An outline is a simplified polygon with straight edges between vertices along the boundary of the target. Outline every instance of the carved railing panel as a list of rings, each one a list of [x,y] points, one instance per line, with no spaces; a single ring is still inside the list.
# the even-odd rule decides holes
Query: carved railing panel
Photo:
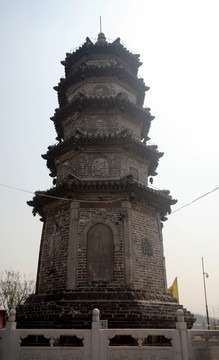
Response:
[[[18,330],[20,329],[14,331],[13,345],[11,349],[11,355],[10,360],[81,360],[88,360],[91,347],[91,330],[66,330],[46,329],[42,330],[38,329],[32,329]]]
[[[51,348],[47,349],[43,348],[39,349],[34,348],[26,348],[21,350],[20,355],[20,360],[80,360],[84,359],[83,355],[81,350],[77,349],[63,349]]]
[[[139,360],[152,360],[150,359],[157,360],[174,360],[173,354],[171,350],[163,349],[158,349],[132,348],[128,347],[130,348],[120,348],[114,349],[110,348],[108,355],[108,359],[111,360],[134,360],[132,359]]]
[[[158,329],[117,329],[119,330],[111,329],[101,330],[101,350],[100,359],[113,360],[129,360],[133,359],[138,360],[164,360],[182,360],[182,357],[180,349],[180,340],[178,331],[167,329],[156,330]]]

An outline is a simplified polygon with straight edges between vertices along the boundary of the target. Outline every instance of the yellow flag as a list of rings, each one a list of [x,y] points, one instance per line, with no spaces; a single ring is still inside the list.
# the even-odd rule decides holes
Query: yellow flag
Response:
[[[179,298],[178,289],[177,277],[176,277],[173,283],[168,289],[168,293],[172,294],[177,301],[178,302],[179,302]]]

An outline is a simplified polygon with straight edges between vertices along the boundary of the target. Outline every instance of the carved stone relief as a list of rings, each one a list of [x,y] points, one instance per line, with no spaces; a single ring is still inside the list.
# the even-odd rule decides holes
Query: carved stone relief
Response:
[[[48,232],[50,234],[49,239],[50,239],[49,254],[50,258],[53,258],[57,253],[58,255],[61,246],[62,232],[67,220],[65,215],[61,215],[60,217],[54,217],[51,222],[49,222],[47,230],[47,234]]]
[[[118,129],[118,121],[116,117],[109,114],[103,114],[95,115],[89,114],[91,115],[85,115],[81,118],[78,119],[78,126],[80,126],[82,130],[89,133],[90,134],[97,134],[95,133],[101,134],[105,134],[109,132],[114,133],[119,130]]]
[[[126,349],[128,350],[122,349],[110,349],[109,352],[109,359],[112,360],[134,360],[132,359],[139,360],[173,360],[173,356],[171,351],[169,350],[155,350],[135,349]]]
[[[97,97],[103,96],[107,96],[109,93],[109,91],[107,87],[103,85],[96,85],[93,90],[93,95]]]
[[[109,164],[106,158],[102,157],[99,157],[92,160],[91,164],[90,168],[91,166],[90,174],[95,177],[96,176],[98,177],[109,176]]]
[[[69,102],[73,101],[75,97],[86,96],[94,96],[98,97],[103,96],[117,96],[122,99],[123,98],[124,98],[134,103],[136,103],[136,95],[131,92],[127,89],[121,85],[115,82],[105,83],[93,83],[87,82],[87,83],[79,86],[70,88],[66,93],[68,101]]]
[[[72,348],[67,350],[65,349],[61,350],[56,348],[44,349],[39,350],[35,349],[29,349],[21,350],[20,355],[20,360],[81,360],[82,358],[82,351],[77,349],[72,349]]]
[[[65,161],[62,165],[63,177],[63,179],[67,177],[66,176],[70,173],[70,165],[69,161]]]
[[[143,254],[149,256],[153,256],[153,245],[151,240],[147,238],[143,238],[142,241],[142,250]]]
[[[138,169],[135,168],[130,166],[130,172],[134,177],[135,179],[139,180],[139,173]]]

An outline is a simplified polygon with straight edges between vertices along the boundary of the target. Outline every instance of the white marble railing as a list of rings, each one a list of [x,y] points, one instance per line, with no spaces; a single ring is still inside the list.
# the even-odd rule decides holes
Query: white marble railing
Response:
[[[93,312],[92,327],[90,330],[68,329],[16,329],[15,310],[11,310],[8,321],[5,328],[0,330],[0,359],[3,360],[115,360],[147,360],[151,359],[156,360],[219,360],[219,331],[203,330],[187,330],[182,310],[177,310],[177,320],[175,329],[108,329],[105,322],[99,320],[99,310],[94,308]]]
[[[189,330],[188,333],[189,353],[190,352],[192,360],[218,360],[219,358],[219,332],[217,329],[216,331],[212,330]]]

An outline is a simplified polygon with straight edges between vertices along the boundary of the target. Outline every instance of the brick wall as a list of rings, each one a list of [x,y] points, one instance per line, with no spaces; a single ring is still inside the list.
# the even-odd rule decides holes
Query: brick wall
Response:
[[[122,116],[122,115],[115,111],[114,113],[106,114],[107,113],[100,110],[95,112],[95,114],[89,113],[88,115],[85,110],[82,114],[75,114],[67,118],[63,123],[64,135],[64,139],[67,139],[75,134],[76,129],[79,129],[90,134],[94,134],[94,135],[98,134],[102,135],[113,134],[118,133],[128,128],[129,130],[136,139],[140,140],[141,133],[141,129],[139,124],[135,122],[130,118]]]
[[[123,228],[123,223],[121,215],[121,209],[112,208],[90,209],[83,208],[79,210],[79,215],[78,238],[78,258],[77,281],[78,287],[82,286],[87,285],[87,251],[86,240],[83,244],[81,240],[82,236],[84,227],[90,222],[95,223],[107,223],[110,228],[111,223],[112,224],[116,225],[119,237],[119,242],[114,244],[114,278],[112,283],[107,285],[114,288],[119,287],[119,288],[124,287],[124,258],[123,239],[124,235]],[[93,284],[88,284],[91,286]]]
[[[88,80],[82,81],[78,84],[72,86],[67,90],[66,95],[68,102],[71,102],[77,94],[81,93],[86,96],[94,96],[98,97],[103,96],[115,96],[119,93],[122,93],[130,102],[137,103],[136,93],[134,90],[129,88],[126,84],[119,81],[115,78],[111,77],[105,78],[101,77],[101,82],[96,78],[91,78]]]
[[[125,258],[125,243],[127,244],[124,216],[130,216],[132,244],[132,248],[130,253],[133,258],[133,289],[159,293],[164,293],[165,289],[163,265],[163,248],[158,225],[156,214],[152,209],[136,205],[132,205],[130,215],[126,214],[120,203],[90,203],[89,208],[85,203],[81,202],[78,210],[78,225],[73,236],[69,236],[70,218],[69,204],[58,210],[57,206],[53,206],[48,209],[48,216],[45,225],[42,242],[41,259],[39,270],[39,275],[38,291],[43,293],[67,288],[68,271],[72,271],[67,265],[69,242],[76,241],[77,254],[76,255],[77,261],[75,279],[78,288],[87,286],[91,287],[95,284],[89,284],[87,277],[87,240],[88,224],[96,224],[100,223],[107,224],[108,228],[116,229],[116,240],[114,240],[114,248],[113,261],[114,265],[113,276],[113,282],[101,285],[113,288],[123,288],[126,286],[125,273],[127,272]]]
[[[115,148],[110,150],[105,148],[91,149],[87,148],[83,153],[75,151],[72,151],[62,156],[56,161],[57,169],[57,183],[58,185],[71,173],[78,177],[83,179],[90,178],[96,179],[107,178],[117,178],[126,176],[131,173],[138,181],[146,185],[147,185],[148,171],[148,162],[139,158],[135,158],[129,154],[124,150],[120,148]]]
[[[43,293],[45,292],[49,292],[66,288],[67,268],[68,247],[69,233],[70,213],[69,204],[59,208],[57,207],[51,207],[48,212],[48,216],[45,225],[42,237],[41,254],[39,266],[38,287],[38,291]]]
[[[161,237],[159,233],[158,221],[155,212],[142,207],[132,206],[132,236],[134,252],[134,288],[160,293],[165,292],[165,284],[163,264],[163,247]],[[146,244],[146,249],[143,248]],[[149,243],[149,249],[147,248]]]

